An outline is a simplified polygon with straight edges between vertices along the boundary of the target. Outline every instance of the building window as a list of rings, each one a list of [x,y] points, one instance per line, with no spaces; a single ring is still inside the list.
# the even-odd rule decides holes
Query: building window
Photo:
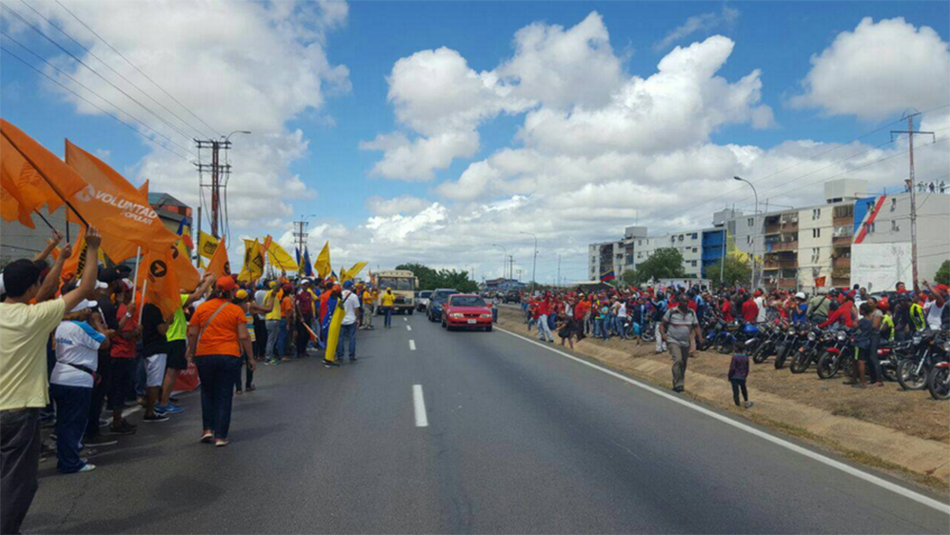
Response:
[[[678,237],[679,241],[683,241],[684,239],[684,235],[681,235]]]
[[[813,238],[819,238],[821,237],[820,228],[814,228],[813,230],[812,228]]]
[[[698,234],[696,233],[692,233],[692,239],[695,240],[698,238]]]
[[[812,212],[812,220],[816,220],[820,218],[821,214],[821,209],[819,208],[817,209],[813,209]]]
[[[747,245],[751,245],[752,243],[752,236],[750,235],[751,236],[747,236]]]
[[[820,249],[818,248],[813,248],[812,251],[812,263],[816,263],[819,261],[820,257]]]
[[[693,249],[692,247],[692,251],[693,253],[697,253],[698,252],[698,248],[694,247]]]
[[[697,266],[697,262],[696,260],[692,260],[691,263],[691,267],[695,267]]]
[[[876,223],[874,222],[870,222],[872,223],[867,223],[865,224],[867,231],[868,234],[873,234],[875,231],[875,227]]]
[[[747,221],[749,227],[752,227],[754,224],[754,218],[748,218]]]

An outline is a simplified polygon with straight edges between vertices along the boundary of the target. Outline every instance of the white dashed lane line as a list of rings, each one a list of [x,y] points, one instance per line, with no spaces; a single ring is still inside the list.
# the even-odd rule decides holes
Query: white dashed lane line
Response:
[[[412,331],[412,330],[411,326],[407,325],[406,327],[407,331]]]
[[[422,386],[417,384],[413,386],[413,398],[415,422],[416,427],[427,427],[428,423]]]
[[[414,351],[416,350],[416,346],[414,340],[409,340],[409,346],[410,350]]]

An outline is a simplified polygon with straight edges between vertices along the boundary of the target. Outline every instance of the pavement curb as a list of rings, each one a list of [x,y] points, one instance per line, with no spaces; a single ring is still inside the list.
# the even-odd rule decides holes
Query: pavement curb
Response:
[[[950,484],[950,459],[947,455],[948,448],[946,444],[909,435],[891,428],[843,416],[834,415],[828,411],[802,404],[774,394],[749,387],[749,395],[756,405],[749,411],[737,409],[732,402],[732,391],[723,369],[723,377],[716,377],[698,372],[686,372],[686,390],[693,397],[752,421],[800,438],[805,438],[836,449],[853,461],[879,468],[908,472],[920,482],[932,487],[947,488]],[[601,345],[596,341],[589,338],[575,345],[574,352],[611,368],[664,387],[671,387],[670,364]],[[519,311],[501,309],[497,325],[513,332],[525,334],[525,327]]]

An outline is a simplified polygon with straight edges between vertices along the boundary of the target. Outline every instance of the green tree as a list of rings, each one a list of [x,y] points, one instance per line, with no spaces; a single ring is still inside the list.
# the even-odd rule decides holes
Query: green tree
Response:
[[[680,278],[685,277],[682,254],[676,248],[662,248],[656,250],[653,255],[645,261],[639,264],[636,274],[636,284],[640,284],[645,283],[651,280],[657,280],[665,278]]]
[[[466,293],[476,292],[478,288],[477,283],[470,279],[467,271],[460,271],[444,269],[436,270],[422,264],[416,263],[399,264],[395,269],[411,271],[419,280],[419,285],[418,290],[433,290],[439,288],[453,288]]]
[[[934,277],[935,282],[941,284],[950,285],[950,260],[945,260],[941,265]]]
[[[741,261],[733,257],[726,257],[724,266],[721,260],[716,262],[707,267],[705,273],[707,278],[711,280],[714,286],[724,285],[728,287],[733,287],[737,284],[748,284],[751,274],[751,267],[749,263]],[[719,276],[722,272],[722,277]]]
[[[438,273],[433,269],[421,264],[415,263],[399,264],[395,269],[400,270],[407,270],[412,272],[419,281],[419,290],[431,290],[437,288],[438,278]]]
[[[621,281],[626,285],[634,285],[638,284],[637,275],[638,277],[636,270],[632,269],[628,269],[623,272],[621,277]]]

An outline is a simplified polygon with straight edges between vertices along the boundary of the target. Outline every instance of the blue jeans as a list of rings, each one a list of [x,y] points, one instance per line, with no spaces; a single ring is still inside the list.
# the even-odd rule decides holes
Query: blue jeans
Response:
[[[343,349],[347,340],[349,340],[348,355],[351,360],[355,357],[357,324],[355,323],[345,325],[341,325],[340,336],[336,351],[336,358],[337,362],[341,361],[343,357]]]
[[[286,356],[287,352],[287,342],[289,334],[287,328],[288,324],[286,319],[282,318],[279,324],[279,328],[277,344],[277,358]]]
[[[203,429],[212,431],[215,438],[227,439],[231,417],[233,395],[235,382],[240,373],[241,359],[230,355],[207,355],[194,357],[201,385],[201,400]]]
[[[276,349],[279,337],[280,321],[276,320],[267,320],[266,323],[267,338],[266,355],[267,358],[276,358],[275,348]]]
[[[553,342],[554,338],[548,323],[548,315],[541,315],[538,320],[538,328],[539,336],[540,340],[545,341],[549,341]]]
[[[532,328],[532,326],[536,323],[537,319],[536,321],[533,317],[529,317],[527,325],[527,329],[529,333],[530,332]]]
[[[393,307],[383,307],[383,311],[385,316],[384,327],[391,327]]]
[[[601,331],[603,330],[603,320],[599,318],[593,318],[593,334],[594,338],[598,338],[602,337]]]
[[[73,473],[78,471],[86,464],[80,459],[81,443],[87,425],[92,397],[92,388],[51,384],[50,391],[56,404],[56,425],[58,462],[57,467],[61,473]]]

